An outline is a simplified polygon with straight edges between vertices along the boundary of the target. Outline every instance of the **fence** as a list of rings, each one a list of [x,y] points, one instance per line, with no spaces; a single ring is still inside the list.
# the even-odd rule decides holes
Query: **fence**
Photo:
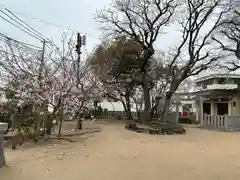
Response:
[[[123,119],[128,117],[128,113],[124,111],[105,111],[101,112],[98,112],[97,116],[99,117],[106,118],[123,118]],[[176,113],[174,112],[172,113],[168,113],[167,120],[170,122],[175,123],[176,121]],[[132,119],[133,118],[135,119],[140,118],[140,117],[143,112],[131,112]],[[154,119],[158,119],[159,118],[155,113],[153,117]]]
[[[201,126],[207,128],[211,128],[218,129],[226,131],[240,131],[240,116],[236,116],[218,115],[208,115],[204,114],[203,120],[201,124]]]
[[[98,117],[111,118],[115,117],[120,118],[120,117],[122,118],[126,118],[128,117],[128,113],[124,111],[101,111],[103,112],[98,112],[97,115]],[[134,118],[137,118],[138,117],[138,113],[136,112],[131,112],[131,116]]]

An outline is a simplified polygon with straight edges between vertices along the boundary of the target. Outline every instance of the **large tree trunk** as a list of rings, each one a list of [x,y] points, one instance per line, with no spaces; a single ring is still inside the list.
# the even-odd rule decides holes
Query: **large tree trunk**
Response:
[[[157,115],[158,118],[158,113],[159,115],[158,110],[160,102],[160,99],[157,98],[155,101],[155,102],[152,108],[151,109],[151,117],[149,118],[153,119],[155,116],[153,115]]]
[[[165,102],[162,113],[161,114],[160,121],[163,122],[167,122],[168,120],[167,119],[169,107],[170,107],[171,97],[168,97],[166,96]]]
[[[132,120],[131,109],[130,97],[129,96],[125,96],[125,101],[123,100],[121,101],[125,112],[126,112],[127,116],[128,121],[129,120]]]
[[[62,129],[63,117],[63,111],[61,107],[59,122],[60,121],[58,133],[58,137],[60,140],[61,136]]]
[[[125,111],[127,112],[127,118],[128,120],[132,120],[133,119],[131,113],[131,107],[130,100],[126,102],[126,107],[127,107]],[[129,98],[129,97],[128,96],[128,98]]]
[[[149,121],[151,117],[151,107],[150,94],[148,84],[147,72],[144,72],[143,75],[143,84],[144,100],[144,112],[142,121],[145,123]]]
[[[127,112],[127,118],[128,120],[132,120],[131,109],[130,95],[130,91],[128,87],[126,89],[126,94],[125,98],[126,102],[126,107],[125,111]]]
[[[182,81],[187,78],[186,74],[183,74],[181,78],[177,79],[171,83],[170,89],[166,94],[165,104],[162,112],[161,119],[160,117],[161,122],[167,122],[168,120],[167,121],[168,111],[171,103],[171,99],[173,95],[177,89],[179,85],[179,83],[180,85]]]

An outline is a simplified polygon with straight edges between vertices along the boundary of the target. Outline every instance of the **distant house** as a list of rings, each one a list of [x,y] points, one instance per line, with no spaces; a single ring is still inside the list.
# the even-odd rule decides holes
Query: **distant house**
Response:
[[[195,95],[196,105],[197,121],[198,119],[203,127],[207,127],[218,128],[227,130],[234,129],[240,129],[240,74],[214,74],[200,78],[195,81],[198,87],[199,87],[203,90],[191,93],[191,95]]]
[[[180,103],[181,103],[179,107],[179,112],[183,113],[185,111],[191,112],[195,113],[196,112],[196,108],[195,101],[196,100],[192,99],[192,93],[198,91],[200,89],[196,84],[194,80],[187,78],[189,79],[187,79],[181,83],[178,89],[175,94],[176,95],[180,95]]]
[[[202,78],[196,80],[196,84],[203,90],[199,93],[199,97],[202,97],[203,101],[203,113],[209,115],[221,115],[236,116],[240,116],[240,88],[239,90],[240,84],[240,75],[226,75],[216,74],[214,75],[206,76]]]

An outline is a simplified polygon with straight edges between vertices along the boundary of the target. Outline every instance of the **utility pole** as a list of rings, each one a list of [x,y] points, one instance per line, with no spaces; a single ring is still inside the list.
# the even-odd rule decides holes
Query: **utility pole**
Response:
[[[77,68],[76,72],[77,80],[77,86],[79,86],[80,78],[80,71],[79,73],[80,69],[81,54],[82,41],[80,33],[77,33],[77,40],[76,51],[78,56],[77,61]]]
[[[83,36],[80,35],[80,33],[77,33],[77,38],[76,51],[78,56],[77,61],[77,66],[74,66],[78,69],[76,69],[77,83],[77,87],[79,87],[80,81],[80,69],[81,53],[82,53],[81,50],[82,46],[85,45],[86,45],[86,37],[85,35]],[[82,121],[81,119],[77,119],[77,129],[82,129]],[[78,111],[77,114],[79,113]]]
[[[44,63],[45,51],[46,41],[44,38],[43,43],[42,52],[40,61],[39,74],[39,78],[38,76],[39,80],[39,85],[41,89],[42,87],[42,82],[43,76],[42,78],[43,74],[44,67]]]
[[[38,92],[41,97],[42,93],[43,82],[42,82],[44,78],[43,76],[44,70],[44,66],[45,50],[46,42],[45,38],[42,42],[43,44],[42,49],[42,53],[40,59],[39,73],[38,82],[39,80],[38,84],[39,82],[39,89],[40,91]],[[43,113],[45,112],[45,102],[42,102],[40,106],[40,112]],[[37,130],[37,125],[34,126],[35,130]],[[43,120],[45,121],[45,119]],[[45,123],[47,122],[43,122]]]
[[[82,46],[85,46],[86,44],[86,37],[85,35],[83,36],[80,35],[80,33],[77,33],[77,40],[76,51],[78,55],[77,62],[77,67],[76,65],[77,69],[76,71],[77,81],[77,86],[79,86],[80,80],[80,69],[81,53],[82,53],[81,50]]]

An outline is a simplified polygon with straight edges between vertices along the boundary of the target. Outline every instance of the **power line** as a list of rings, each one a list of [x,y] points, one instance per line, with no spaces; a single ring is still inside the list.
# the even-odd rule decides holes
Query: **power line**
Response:
[[[23,17],[28,18],[30,19],[39,21],[47,25],[53,26],[63,29],[72,31],[77,32],[79,32],[78,30],[72,28],[59,24],[47,21],[48,20],[39,19],[35,17],[31,17],[25,14],[19,12],[13,11],[11,12],[14,12],[16,14],[23,16]],[[81,34],[84,34],[91,37],[98,38],[98,37],[89,33],[84,33],[80,32]],[[5,9],[6,9],[4,6],[0,4],[1,7]]]
[[[11,11],[6,8],[5,9],[4,6],[0,5],[1,7],[4,7],[0,8],[0,12],[1,12],[6,16],[11,19],[9,20],[7,19],[1,15],[0,16],[1,18],[9,23],[14,26],[18,28],[29,35],[41,41],[46,40],[51,42],[51,40],[50,40],[43,35],[38,31],[33,28],[28,24],[21,19]],[[6,11],[5,13],[2,9],[4,8],[4,9]],[[15,23],[11,22],[10,20],[14,21]],[[16,26],[15,22],[16,23],[18,24]]]
[[[11,19],[9,20],[12,20],[16,23],[20,25],[20,26],[24,28],[29,32],[30,32],[39,38],[41,39],[43,38],[36,33],[32,31],[32,30],[25,26],[25,24],[23,24],[17,20],[16,19],[12,19],[14,18],[12,17],[8,14],[0,9],[0,13],[1,12],[6,16],[9,18]]]
[[[13,21],[17,23],[17,24],[14,23],[7,19],[1,15],[0,14],[0,18],[1,18],[22,31],[35,38],[43,42],[45,41],[47,44],[45,45],[49,46],[49,45],[57,49],[58,49],[57,45],[51,40],[47,38],[38,31],[33,28],[16,15],[14,13],[22,15],[26,17],[27,16],[20,13],[14,12],[9,10],[2,5],[0,3],[0,11]],[[40,20],[40,21],[45,23],[46,24],[58,27],[65,29],[71,30],[77,32],[76,30],[69,28],[66,27],[61,25],[49,22],[44,20]],[[97,37],[90,34],[86,34],[85,32],[86,35],[91,36],[95,38]],[[38,20],[37,18],[32,18],[30,19],[34,19]],[[2,11],[4,10],[7,11],[7,12]],[[1,10],[2,8],[3,10]]]
[[[14,40],[7,37],[3,36],[0,35],[0,37],[1,41],[7,44],[12,45],[18,47],[19,47],[33,51],[38,51],[41,49],[36,49],[29,46],[27,46],[23,44],[16,42]]]
[[[16,27],[29,35],[41,41],[43,40],[33,35],[27,31],[15,24],[10,21],[2,16],[1,14],[0,16],[1,18],[10,24]]]
[[[13,48],[12,47],[16,49],[25,53],[31,54],[34,55],[39,55],[41,52],[41,50],[38,46],[36,50],[36,46],[21,42],[9,37],[2,33],[0,33],[0,41],[9,46],[9,48]]]
[[[38,39],[43,39],[41,40],[45,39],[45,37],[41,35],[41,32],[39,36],[39,32],[34,29],[30,26],[15,15],[5,8],[5,9],[7,12],[7,13],[0,9],[0,13],[1,12],[6,16],[19,25],[26,30],[23,32],[27,31],[35,36],[37,36]],[[9,14],[10,12],[10,16]]]
[[[11,41],[7,41],[6,39],[2,38],[0,38],[0,41],[8,45],[10,49],[11,48],[14,48],[20,51],[31,53],[39,53],[35,51],[35,52],[32,50],[19,46],[15,44],[12,44]]]
[[[79,31],[75,29],[65,26],[55,23],[51,22],[41,19],[35,18],[36,17],[31,17],[21,13],[17,12],[15,12],[15,13],[30,19],[39,21],[47,25],[54,26],[62,29],[69,30],[75,32],[77,32],[78,34]],[[95,38],[99,38],[98,37],[88,33],[85,33],[79,32],[88,36],[90,36]]]
[[[9,23],[14,26],[31,36],[41,41],[42,42],[50,43],[51,46],[57,47],[54,42],[44,36],[38,31],[37,31],[29,25],[22,20],[17,16],[9,10],[6,8],[4,8],[7,12],[11,14],[14,17],[12,17],[8,14],[5,12],[1,10],[3,8],[0,8],[0,12],[1,12],[7,16],[9,18],[18,24],[20,25],[17,25],[4,17],[1,14],[0,16],[1,18]],[[3,7],[1,4],[0,6]]]
[[[0,33],[0,37],[5,38],[3,39],[9,40],[15,43],[16,44],[20,44],[25,47],[30,48],[34,50],[40,50],[42,49],[38,46],[37,46],[27,43],[20,41],[17,40],[6,35],[2,33]]]
[[[13,53],[8,52],[4,50],[1,50],[0,48],[0,54],[3,53],[17,57],[22,58],[20,56],[16,55]]]
[[[41,36],[45,38],[43,39],[47,39],[47,38],[43,36],[40,32],[36,30],[26,23],[12,12],[8,9],[6,7],[5,10],[9,12],[9,13],[15,17],[25,25],[32,30],[36,32]]]

